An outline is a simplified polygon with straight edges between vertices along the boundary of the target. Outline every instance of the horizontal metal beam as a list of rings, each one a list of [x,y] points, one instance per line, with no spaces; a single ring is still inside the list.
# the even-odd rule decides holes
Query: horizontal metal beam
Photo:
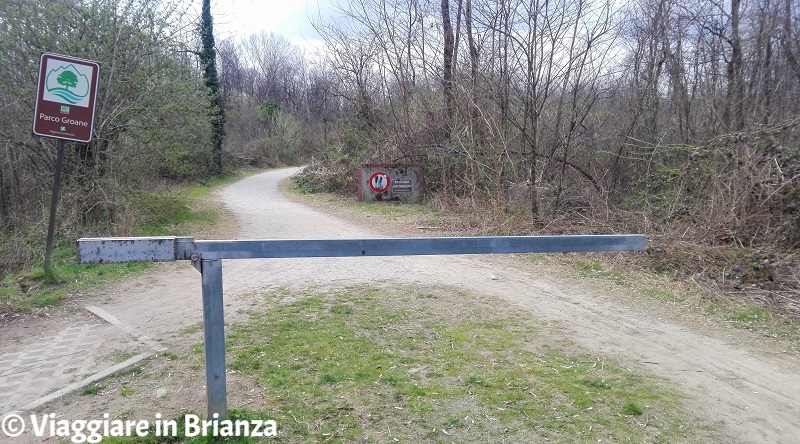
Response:
[[[251,240],[229,241],[195,241],[195,250],[204,259],[284,258],[317,257],[397,256],[418,255],[490,254],[505,253],[536,253],[643,250],[647,244],[644,236],[521,236],[519,237],[456,237],[353,239],[331,240]]]
[[[203,258],[207,260],[226,259],[329,257],[432,255],[526,253],[580,252],[603,251],[637,251],[646,249],[646,237],[642,235],[574,235],[570,236],[526,236],[470,237],[395,238],[323,240],[304,239],[300,240],[211,240],[193,241],[189,238],[104,238],[79,240],[79,263],[89,263],[145,261],[161,261]]]
[[[157,262],[174,261],[182,259],[190,259],[185,252],[192,248],[193,238],[189,237],[180,237],[168,236],[166,237],[128,237],[106,238],[83,238],[78,240],[78,262],[84,264],[107,263],[146,262]]]

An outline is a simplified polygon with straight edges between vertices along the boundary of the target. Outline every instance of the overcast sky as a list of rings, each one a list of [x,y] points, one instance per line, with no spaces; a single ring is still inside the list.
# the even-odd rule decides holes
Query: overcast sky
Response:
[[[252,34],[263,32],[280,34],[302,48],[314,47],[319,41],[319,36],[310,23],[309,17],[316,17],[321,13],[326,20],[331,17],[333,13],[332,0],[212,0],[212,14],[214,18],[214,29],[217,39],[221,40],[233,36],[246,37]]]

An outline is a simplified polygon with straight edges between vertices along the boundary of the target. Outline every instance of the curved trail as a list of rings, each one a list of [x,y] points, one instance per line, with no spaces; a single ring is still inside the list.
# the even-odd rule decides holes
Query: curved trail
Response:
[[[568,330],[568,337],[595,354],[615,357],[624,363],[664,378],[687,396],[688,407],[703,420],[720,425],[729,437],[720,441],[771,442],[797,442],[800,432],[800,381],[795,362],[754,349],[749,349],[725,339],[698,333],[620,303],[601,291],[588,291],[585,284],[573,289],[560,280],[542,277],[531,264],[525,269],[508,269],[488,256],[423,256],[386,259],[366,258],[283,259],[260,261],[237,261],[226,267],[226,281],[233,292],[261,286],[289,286],[308,285],[331,286],[376,282],[458,286],[475,293],[494,296],[527,310],[536,318],[552,322]],[[237,216],[242,238],[307,238],[378,237],[376,233],[320,213],[275,193],[278,182],[296,171],[291,169],[271,172],[246,179],[225,189],[220,198]]]
[[[369,284],[398,284],[443,285],[463,288],[471,293],[496,297],[529,312],[534,319],[546,322],[559,331],[559,339],[566,337],[595,355],[613,358],[629,368],[663,377],[669,385],[684,394],[687,409],[717,431],[718,442],[752,442],[795,443],[800,435],[800,380],[795,356],[770,352],[726,336],[724,332],[699,332],[624,303],[604,290],[589,288],[590,283],[574,279],[543,276],[534,264],[488,256],[425,256],[388,258],[314,258],[223,261],[226,320],[235,320],[247,303],[241,296],[266,288],[336,287]],[[165,345],[180,342],[180,329],[201,322],[200,275],[186,262],[162,265],[134,280],[116,285],[90,302]],[[379,233],[343,221],[290,200],[278,193],[278,183],[298,170],[284,169],[251,176],[218,192],[217,197],[235,215],[240,239],[381,237]]]

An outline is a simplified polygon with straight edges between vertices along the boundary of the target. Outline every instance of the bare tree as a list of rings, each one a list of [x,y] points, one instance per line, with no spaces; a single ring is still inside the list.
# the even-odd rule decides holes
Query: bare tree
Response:
[[[455,47],[455,39],[451,19],[449,0],[441,0],[441,14],[442,18],[444,39],[443,54],[443,72],[442,85],[444,93],[446,114],[448,122],[453,120],[453,63]]]

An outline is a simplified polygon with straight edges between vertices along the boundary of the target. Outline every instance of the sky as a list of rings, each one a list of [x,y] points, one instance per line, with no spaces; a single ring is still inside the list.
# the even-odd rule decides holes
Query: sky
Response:
[[[262,32],[280,34],[302,49],[312,49],[321,45],[320,37],[311,24],[309,17],[316,17],[321,14],[326,19],[332,17],[334,9],[333,0],[212,0],[212,15],[214,19],[214,28],[216,39],[220,40],[233,36],[244,37]]]

